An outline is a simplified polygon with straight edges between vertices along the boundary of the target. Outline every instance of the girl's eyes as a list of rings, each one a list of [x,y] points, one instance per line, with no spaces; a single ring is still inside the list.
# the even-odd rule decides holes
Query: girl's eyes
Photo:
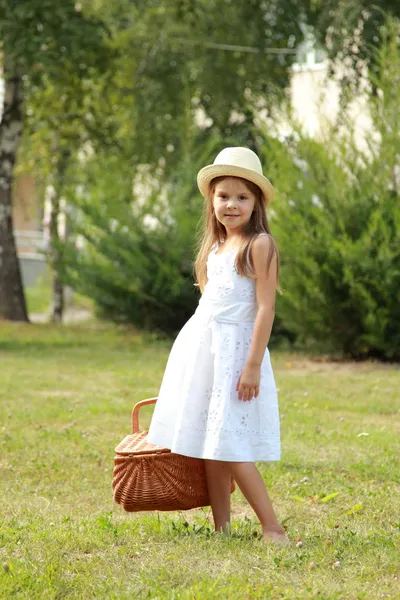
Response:
[[[227,199],[227,196],[223,194],[218,194],[218,198],[223,200]],[[239,196],[239,200],[245,200],[248,198],[244,196]]]

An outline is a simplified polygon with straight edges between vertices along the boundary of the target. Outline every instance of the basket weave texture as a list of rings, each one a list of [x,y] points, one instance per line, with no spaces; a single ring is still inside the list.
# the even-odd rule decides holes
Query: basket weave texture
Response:
[[[121,505],[125,511],[129,512],[158,510],[163,511],[186,510],[210,505],[203,459],[189,457],[177,454],[162,446],[151,444],[147,441],[148,431],[139,431],[139,411],[142,406],[156,403],[157,398],[150,398],[137,403],[132,412],[132,434],[126,436],[115,449],[114,465],[112,486],[115,501]],[[232,478],[231,492],[235,491],[235,483]]]

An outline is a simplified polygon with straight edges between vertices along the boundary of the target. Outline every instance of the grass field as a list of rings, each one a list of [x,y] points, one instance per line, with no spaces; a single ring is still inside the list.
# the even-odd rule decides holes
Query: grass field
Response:
[[[285,549],[263,544],[253,535],[260,532],[260,525],[238,489],[232,496],[232,535],[212,535],[212,518],[209,508],[182,513],[152,513],[126,514],[113,500],[111,488],[114,448],[129,431],[131,407],[139,400],[157,394],[171,343],[109,326],[88,325],[72,328],[2,323],[0,327],[0,412],[1,416],[0,493],[0,599],[161,599],[358,599],[400,598],[400,366],[365,363],[361,364],[314,361],[305,356],[271,352],[280,399],[282,450],[281,462],[259,465],[280,521],[285,523],[292,546]],[[142,409],[142,427],[149,425],[151,409]]]

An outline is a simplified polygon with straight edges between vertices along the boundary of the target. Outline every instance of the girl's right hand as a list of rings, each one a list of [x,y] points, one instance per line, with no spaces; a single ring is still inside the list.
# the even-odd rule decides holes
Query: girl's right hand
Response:
[[[259,392],[260,381],[261,373],[261,366],[253,365],[248,365],[246,364],[240,376],[236,386],[236,390],[238,391],[238,397],[240,401],[249,401],[258,396]]]

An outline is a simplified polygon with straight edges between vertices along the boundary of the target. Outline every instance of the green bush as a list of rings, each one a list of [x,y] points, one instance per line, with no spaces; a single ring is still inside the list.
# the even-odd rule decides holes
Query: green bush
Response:
[[[355,144],[354,128],[349,118],[342,114],[341,121],[324,140],[317,141],[311,139],[294,126],[292,137],[283,143],[265,135],[261,142],[267,161],[266,171],[271,177],[277,189],[272,224],[281,252],[281,284],[285,292],[277,301],[277,314],[287,328],[297,334],[299,341],[304,344],[323,342],[326,348],[355,358],[370,357],[392,360],[400,360],[400,148],[398,99],[400,95],[400,54],[396,39],[394,30],[379,54],[381,79],[373,82],[377,92],[370,92],[368,104],[372,122],[362,150]]]
[[[80,251],[71,243],[64,251],[65,268],[64,281],[69,283],[77,291],[95,300],[98,315],[119,322],[129,322],[141,328],[172,333],[176,332],[193,313],[198,303],[199,295],[193,279],[193,263],[196,241],[196,230],[202,207],[202,200],[196,186],[196,173],[205,160],[204,156],[198,156],[197,162],[190,163],[183,161],[182,166],[169,181],[155,181],[155,188],[145,201],[138,193],[132,197],[132,174],[123,175],[125,171],[117,158],[113,164],[107,157],[107,166],[98,158],[87,165],[85,176],[88,191],[76,198],[73,219],[71,216],[71,230],[85,241]],[[204,150],[210,155],[210,147]]]

